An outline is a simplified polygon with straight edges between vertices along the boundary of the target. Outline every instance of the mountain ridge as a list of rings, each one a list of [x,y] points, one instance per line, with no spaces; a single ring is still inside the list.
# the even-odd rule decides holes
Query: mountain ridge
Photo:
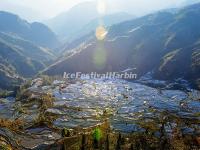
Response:
[[[59,45],[59,41],[57,39],[56,35],[45,25],[41,23],[36,22],[32,23],[27,22],[27,21],[22,19],[18,16],[14,14],[8,12],[2,11],[0,11],[0,31],[3,32],[16,34],[21,37],[30,41],[34,42],[35,44],[50,48],[55,48]]]
[[[97,41],[94,36],[93,40],[89,42],[90,46],[81,48],[75,54],[70,57],[67,57],[61,61],[50,66],[45,72],[47,75],[53,75],[62,74],[64,71],[69,72],[102,72],[119,71],[124,70],[129,67],[136,67],[137,69],[136,73],[141,76],[150,71],[154,70],[154,78],[169,80],[181,77],[190,80],[194,83],[198,81],[200,72],[198,62],[200,56],[198,51],[199,45],[194,45],[200,38],[200,32],[199,28],[200,22],[195,18],[198,18],[200,13],[200,4],[198,3],[181,9],[175,14],[167,12],[159,12],[136,19],[118,24],[111,27],[104,41]],[[177,68],[180,63],[161,63],[174,61],[169,59],[175,57],[184,59],[180,62],[184,64],[186,70],[182,69],[176,75],[176,69],[168,74],[162,68],[167,64],[173,68]],[[192,74],[198,74],[193,80],[190,72],[195,64],[196,68]],[[103,58],[96,58],[96,54]],[[192,45],[196,50],[191,50]],[[184,62],[185,56],[187,61]],[[169,61],[165,61],[166,57]],[[190,60],[195,58],[195,61]],[[177,49],[181,49],[180,50],[176,52]]]
[[[77,5],[76,5],[67,11],[60,14],[51,19],[43,22],[52,29],[58,36],[62,41],[67,42],[65,41],[70,42],[90,33],[90,32],[94,30],[94,26],[100,22],[106,26],[112,25],[112,24],[121,22],[127,19],[131,19],[131,15],[127,13],[123,12],[113,13],[107,13],[103,15],[99,14],[98,10],[97,9],[97,1],[93,2],[83,2]],[[121,18],[120,16],[121,13]]]
[[[55,43],[50,40],[54,40],[57,41],[54,33],[49,30],[46,26],[39,23],[33,23],[31,24],[17,16],[11,13],[0,11],[0,59],[1,57],[0,66],[0,81],[1,79],[0,85],[0,89],[11,89],[18,85],[19,86],[24,80],[24,78],[28,78],[32,77],[42,70],[52,62],[55,58],[54,51],[48,48],[52,47]],[[44,38],[49,35],[49,39]]]

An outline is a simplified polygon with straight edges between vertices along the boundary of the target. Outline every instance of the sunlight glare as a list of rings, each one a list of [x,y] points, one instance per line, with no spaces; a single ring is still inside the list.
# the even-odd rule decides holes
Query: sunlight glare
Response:
[[[98,13],[101,14],[105,14],[106,10],[106,4],[104,0],[98,0],[97,9]]]
[[[106,31],[105,27],[101,26],[98,26],[96,29],[96,38],[99,40],[104,40],[107,34],[107,29]]]

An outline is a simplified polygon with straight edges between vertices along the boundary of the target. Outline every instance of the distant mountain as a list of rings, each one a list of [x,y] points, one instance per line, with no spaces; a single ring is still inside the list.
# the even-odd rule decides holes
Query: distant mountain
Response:
[[[63,54],[62,52],[66,50],[69,50],[78,46],[81,42],[85,42],[90,39],[88,35],[91,35],[91,32],[93,35],[93,33],[96,29],[98,26],[102,26],[109,27],[115,24],[125,21],[130,20],[134,18],[134,16],[126,13],[117,13],[115,14],[107,15],[101,18],[98,18],[94,19],[84,26],[78,31],[71,36],[69,40],[67,40],[67,42],[60,47],[59,47],[57,51]]]
[[[93,40],[90,40],[73,50],[73,53],[71,53],[46,69],[45,73],[49,75],[62,75],[64,71],[69,72],[100,72],[121,71],[130,68],[137,68],[136,72],[140,77],[150,71],[154,72],[153,77],[160,79],[170,80],[178,78],[182,78],[190,80],[196,85],[200,85],[200,35],[200,13],[200,4],[195,4],[181,9],[176,13],[164,12],[160,12],[148,15],[140,18],[114,25],[110,28],[105,40],[97,41],[93,32]]]
[[[123,13],[122,11],[122,13],[118,13],[104,16],[101,18],[96,18],[91,21],[87,24],[85,25],[71,37],[70,36],[70,40],[72,40],[72,41],[76,39],[80,39],[79,38],[84,36],[88,34],[93,31],[95,31],[98,26],[102,25],[106,27],[108,27],[112,25],[117,24],[124,21],[130,20],[134,18],[134,16],[127,13]]]
[[[191,4],[199,3],[200,1],[200,0],[184,0],[181,5],[184,6],[193,5]]]
[[[73,7],[68,11],[57,16],[47,21],[46,22],[46,23],[55,33],[64,38],[67,39],[79,30],[85,25],[89,22],[94,19],[98,16],[98,13],[96,7],[96,3],[94,2],[83,2]]]
[[[75,6],[68,11],[57,16],[45,22],[56,34],[66,41],[70,42],[87,34],[94,30],[96,28],[100,21],[105,25],[108,26],[133,18],[134,17],[126,13],[118,13],[101,17],[98,13],[97,10],[97,3],[95,2],[84,2]]]
[[[1,11],[0,12],[0,32],[10,33],[15,34],[20,37],[30,41],[38,45],[49,48],[54,48],[60,45],[59,44],[59,43],[56,36],[48,27],[43,24],[36,22],[32,23],[28,23],[28,22],[22,19],[16,15],[7,12]]]

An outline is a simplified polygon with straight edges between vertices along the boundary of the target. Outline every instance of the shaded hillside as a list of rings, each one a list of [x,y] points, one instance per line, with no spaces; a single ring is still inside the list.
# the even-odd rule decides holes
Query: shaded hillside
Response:
[[[196,45],[185,48],[179,49],[174,50],[170,52],[163,56],[161,61],[155,73],[155,77],[160,79],[165,80],[179,78],[183,78],[187,79],[191,81],[200,88],[200,44],[196,44]]]
[[[0,59],[1,57],[0,66],[0,89],[10,89],[14,86],[19,85],[23,78],[31,77],[37,74],[41,70],[45,68],[46,66],[50,64],[55,57],[53,54],[53,50],[48,49],[57,47],[59,43],[55,35],[49,28],[44,25],[40,23],[29,23],[16,15],[6,12],[0,11]]]
[[[0,65],[0,92],[2,88],[3,89],[9,89],[9,90],[14,88],[16,86],[20,84],[23,80],[24,79],[20,78],[18,74],[17,75],[13,67],[6,62],[3,61],[2,57],[0,57],[1,58]]]
[[[38,69],[42,69],[44,67],[43,64],[41,64],[33,60],[29,59],[21,53],[15,48],[8,45],[6,43],[0,42],[1,48],[1,52],[0,54],[2,58],[3,59],[16,68],[16,69],[19,73],[20,74],[26,76],[30,76],[34,74],[35,74]]]
[[[124,22],[120,24],[112,26],[109,30],[105,40],[101,41],[96,41],[95,36],[93,41],[88,43],[84,46],[77,48],[73,55],[65,58],[49,67],[46,73],[50,75],[62,74],[64,71],[71,72],[90,72],[95,71],[99,72],[116,71],[121,71],[127,68],[137,68],[137,72],[139,75],[143,75],[148,72],[154,70],[157,78],[163,78],[168,80],[180,77],[187,79],[197,80],[199,77],[199,64],[198,66],[199,53],[198,49],[200,48],[198,44],[196,44],[200,38],[200,20],[196,18],[200,18],[200,4],[194,4],[196,5],[189,6],[182,9],[176,13],[160,12],[142,17],[131,21]],[[164,59],[169,55],[175,56],[181,60],[182,63],[172,63],[172,66],[168,66],[169,63],[163,63]],[[165,65],[172,69],[174,74],[169,76],[163,69]],[[177,73],[176,69],[181,64],[186,67],[184,69],[180,69]],[[192,73],[190,72],[195,65],[195,71]],[[195,60],[193,61],[184,61],[186,57],[189,60]],[[195,77],[191,74],[197,74]],[[193,46],[193,50],[189,48]]]
[[[46,64],[46,65],[50,63],[54,58],[54,56],[50,50],[44,48],[34,44],[34,43],[31,42],[23,39],[17,36],[12,35],[0,32],[0,39],[9,45],[18,49],[18,51],[22,53],[24,55],[31,58],[41,62],[42,63]]]
[[[47,50],[36,45],[19,37],[15,36],[13,36],[3,33],[0,32],[0,59],[1,57],[0,64],[0,75],[1,73],[0,78],[1,82],[0,83],[0,88],[10,88],[15,85],[20,83],[21,79],[24,77],[30,77],[36,74],[41,70],[45,68],[54,58],[53,54],[52,54]]]

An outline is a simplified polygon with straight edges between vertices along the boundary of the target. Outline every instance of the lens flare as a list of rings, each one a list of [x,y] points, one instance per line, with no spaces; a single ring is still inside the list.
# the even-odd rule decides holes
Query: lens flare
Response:
[[[104,0],[98,0],[97,6],[97,10],[99,14],[103,14],[101,15],[105,14],[106,10],[106,4]]]
[[[106,50],[104,46],[103,42],[99,42],[98,41],[97,46],[93,54],[93,62],[96,68],[97,69],[101,70],[102,69],[105,67],[107,59],[107,55]]]
[[[97,49],[95,53],[94,52],[93,60],[95,65],[97,69],[101,69],[105,67],[106,59],[106,53],[104,49]]]
[[[96,29],[96,38],[99,40],[104,40],[107,34],[107,29],[106,31],[105,27],[101,26],[98,26]]]

